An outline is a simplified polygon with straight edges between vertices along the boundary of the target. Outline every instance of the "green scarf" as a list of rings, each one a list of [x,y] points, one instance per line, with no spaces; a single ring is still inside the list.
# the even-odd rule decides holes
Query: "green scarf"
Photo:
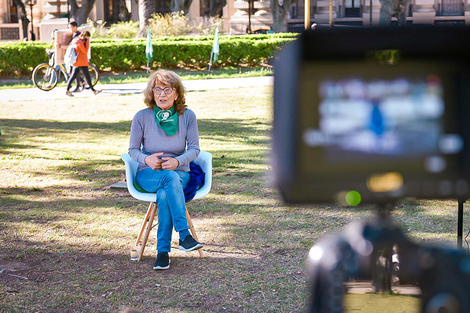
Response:
[[[160,109],[156,104],[154,107],[154,111],[155,119],[156,123],[164,130],[167,135],[172,136],[177,132],[178,128],[178,115],[175,110],[174,106],[171,107],[170,110],[164,110]]]

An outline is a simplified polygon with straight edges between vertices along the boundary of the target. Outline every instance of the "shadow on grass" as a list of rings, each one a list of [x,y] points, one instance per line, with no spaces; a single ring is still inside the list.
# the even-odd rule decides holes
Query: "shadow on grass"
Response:
[[[86,129],[104,131],[122,131],[126,133],[130,132],[131,121],[109,122],[72,121],[62,122],[63,121],[45,120],[16,119],[2,119],[2,128],[5,133],[8,128],[17,129],[21,129],[25,131],[35,131],[40,130],[46,133],[56,133],[61,131],[80,130]],[[242,138],[251,138],[255,133],[260,132],[266,133],[266,130],[260,130],[260,126],[267,127],[266,123],[242,119],[216,119],[212,120],[206,119],[198,119],[198,124],[200,135],[201,136],[222,135],[224,136],[228,134]],[[225,138],[229,140],[232,138]]]
[[[2,119],[1,125],[3,133],[0,142],[0,148],[8,147],[20,138],[32,138],[47,136],[60,136],[61,133],[65,133],[77,131],[84,132],[99,132],[102,138],[113,137],[117,132],[121,135],[129,135],[131,125],[131,121],[124,121],[108,123],[103,122],[75,121],[64,122],[43,120],[7,119]],[[268,125],[264,123],[250,123],[250,120],[236,119],[213,120],[203,119],[198,119],[199,134],[202,140],[207,139],[233,143],[238,141],[251,145],[267,145],[270,141],[266,139],[269,134],[267,130]],[[8,145],[3,141],[8,138]],[[256,140],[252,138],[258,136]],[[5,151],[0,151],[0,153],[5,153]],[[25,147],[21,145],[17,147]]]
[[[257,241],[250,238],[259,234],[261,241],[265,240],[277,242],[282,241],[284,237],[301,236],[306,233],[315,234],[315,237],[307,236],[306,247],[312,244],[312,238],[318,239],[321,234],[330,233],[334,230],[340,230],[346,226],[352,221],[359,219],[367,219],[375,214],[373,207],[350,207],[332,206],[328,204],[285,206],[277,198],[277,194],[270,189],[260,190],[234,188],[230,189],[216,189],[203,199],[191,201],[187,205],[194,220],[218,219],[224,224],[223,231],[228,237],[233,237],[242,246],[247,245],[256,248]],[[6,223],[22,221],[33,224],[41,224],[61,221],[86,220],[85,216],[89,214],[105,214],[104,219],[112,221],[112,217],[107,216],[109,210],[113,210],[118,214],[125,214],[125,216],[135,216],[136,231],[148,207],[149,203],[132,198],[126,190],[101,192],[91,198],[86,196],[71,198],[67,195],[74,194],[74,189],[57,186],[41,190],[34,190],[22,188],[0,188],[1,198],[0,203],[4,208],[0,215],[1,220]],[[448,230],[438,226],[442,223],[454,223],[453,219],[439,216],[426,216],[427,224],[432,226],[421,229],[422,233],[437,234],[447,234]],[[239,198],[249,199],[248,203],[240,202]],[[262,203],[263,199],[272,199],[266,204]],[[7,223],[4,228],[9,228]],[[286,240],[287,245],[291,242]]]
[[[0,139],[0,154],[10,155],[14,158],[31,157],[28,153],[34,149],[49,151],[43,142],[38,142],[35,138],[47,137],[56,138],[58,142],[69,142],[71,136],[81,136],[86,137],[82,140],[74,138],[81,149],[77,151],[86,151],[86,147],[90,142],[86,138],[91,138],[94,144],[98,144],[102,141],[118,136],[125,137],[129,135],[130,121],[126,121],[110,123],[94,122],[64,122],[41,120],[31,120],[3,119],[2,124],[4,134]],[[234,119],[224,120],[209,120],[201,119],[199,123],[201,141],[207,140],[211,141],[240,142],[246,145],[259,148],[253,150],[237,149],[227,149],[216,151],[208,151],[214,153],[213,166],[215,173],[229,171],[241,177],[250,177],[261,170],[247,169],[240,169],[240,164],[260,165],[265,164],[266,153],[267,141],[268,131],[259,128],[268,126],[257,124],[252,125],[243,120]],[[122,169],[124,169],[119,152],[114,160],[84,160],[80,154],[74,155],[68,150],[55,150],[47,156],[41,155],[43,159],[53,160],[55,155],[57,160],[77,161],[70,164],[51,167],[49,174],[53,172],[61,173],[79,180],[93,180],[100,177],[117,177],[122,173],[121,169],[107,172],[99,168],[108,165],[115,165],[122,164]],[[28,144],[19,143],[27,139]],[[36,172],[37,176],[45,173]],[[22,151],[28,151],[24,156]],[[201,149],[206,150],[202,144]],[[94,188],[98,188],[91,183]]]
[[[270,126],[266,123],[262,123],[256,120],[232,119],[215,120],[201,119],[198,121],[198,125],[201,139],[208,139],[212,140],[216,139],[221,142],[225,142],[229,143],[240,142],[251,145],[262,145],[267,146],[269,142],[268,138],[269,134],[268,127]]]

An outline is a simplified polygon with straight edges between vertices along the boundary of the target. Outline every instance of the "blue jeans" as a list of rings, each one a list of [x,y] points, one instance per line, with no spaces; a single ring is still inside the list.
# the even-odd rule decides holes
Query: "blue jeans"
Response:
[[[149,192],[157,192],[158,218],[158,224],[157,239],[158,237],[157,248],[158,252],[170,252],[171,248],[171,242],[173,226],[177,232],[184,231],[185,234],[188,233],[188,224],[186,216],[186,212],[184,190],[189,180],[190,176],[189,172],[164,170],[154,170],[149,167],[137,173],[136,178],[137,183],[144,189]]]

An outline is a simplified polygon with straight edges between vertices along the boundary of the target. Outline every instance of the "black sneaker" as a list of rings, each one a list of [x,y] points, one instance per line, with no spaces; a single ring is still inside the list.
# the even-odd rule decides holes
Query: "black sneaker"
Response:
[[[170,261],[168,253],[164,252],[165,253],[158,253],[157,256],[156,260],[153,267],[154,270],[162,270],[169,269],[170,267]]]
[[[199,249],[203,247],[203,245],[198,242],[190,235],[188,235],[184,240],[184,241],[179,240],[179,249],[188,252]]]

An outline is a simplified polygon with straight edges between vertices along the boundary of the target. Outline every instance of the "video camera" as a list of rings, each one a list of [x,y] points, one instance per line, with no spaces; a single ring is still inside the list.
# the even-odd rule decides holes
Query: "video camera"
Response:
[[[354,28],[306,31],[292,44],[285,48],[275,68],[274,94],[273,167],[275,183],[286,202],[318,203],[323,202],[340,202],[354,205],[360,203],[387,203],[404,197],[468,199],[470,191],[470,28],[413,27],[409,28]]]
[[[404,28],[347,28],[306,31],[294,42],[284,49],[275,66],[273,144],[272,163],[275,183],[286,203],[312,203],[337,202],[352,205],[367,203],[383,207],[405,197],[433,199],[446,198],[465,201],[470,194],[470,29],[453,27],[408,27]],[[326,237],[313,246],[309,253],[311,296],[310,313],[343,312],[344,283],[351,279],[361,278],[372,281],[377,291],[389,286],[393,267],[393,250],[397,249],[400,269],[396,273],[402,281],[411,281],[421,288],[421,312],[430,313],[446,312],[459,313],[470,313],[470,257],[464,250],[420,246],[408,239],[386,214],[379,214],[374,222],[353,224],[342,233]]]
[[[405,308],[407,312],[440,313],[470,313],[470,299],[469,295],[470,277],[470,257],[464,250],[458,250],[419,245],[409,240],[395,224],[377,220],[369,223],[355,223],[348,226],[342,233],[324,238],[312,247],[309,253],[311,292],[309,313],[318,313],[349,312],[344,307],[344,295],[346,290],[351,287],[351,280],[372,281],[373,291],[389,293],[392,288],[386,289],[386,281],[395,277],[403,284],[414,286],[419,290],[420,302],[419,307]],[[395,271],[391,263],[394,249],[399,255],[399,270]],[[375,312],[380,312],[380,306]],[[370,307],[367,312],[373,312]],[[387,286],[391,286],[390,280]]]

